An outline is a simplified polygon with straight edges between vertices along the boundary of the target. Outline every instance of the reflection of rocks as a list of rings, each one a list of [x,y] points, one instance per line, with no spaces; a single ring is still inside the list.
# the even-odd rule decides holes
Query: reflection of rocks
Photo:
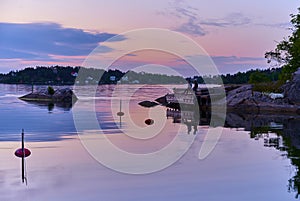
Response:
[[[77,101],[77,97],[76,96],[71,89],[67,88],[63,88],[65,89],[59,89],[55,90],[54,94],[52,95],[49,94],[47,89],[45,89],[35,92],[20,97],[21,100],[43,107],[47,107],[49,111],[53,110],[54,106],[55,107],[66,109],[70,109],[75,102]]]
[[[300,119],[298,118],[291,118],[287,120],[286,120],[284,124],[284,127],[283,132],[285,136],[291,139],[291,145],[295,147],[295,148],[300,150],[300,126],[299,128],[300,123]]]
[[[265,115],[237,114],[231,113],[227,115],[226,123],[225,127],[243,128],[250,133],[250,137],[256,140],[263,138],[264,142],[264,146],[273,147],[283,152],[281,154],[287,157],[291,160],[291,164],[295,166],[296,171],[294,176],[289,179],[288,184],[288,192],[292,191],[296,192],[296,199],[300,192],[300,170],[299,172],[300,164],[300,126],[299,128],[300,121],[300,117],[296,115],[295,116],[287,115]]]
[[[289,82],[282,87],[285,95],[288,100],[289,101],[293,104],[300,105],[300,67],[294,74],[292,79],[293,80]]]
[[[225,127],[236,128],[245,128],[245,130],[250,131],[254,128],[263,127],[267,127],[271,129],[278,129],[278,124],[281,123],[285,122],[286,120],[290,118],[290,116],[286,115],[266,115],[262,114],[256,115],[248,114],[228,113],[226,117]]]
[[[296,115],[282,114],[265,114],[260,113],[256,114],[250,114],[243,111],[238,111],[241,113],[233,112],[229,112],[226,117],[225,126],[220,124],[214,124],[219,117],[221,123],[223,119],[214,114],[214,116],[208,115],[207,122],[203,122],[202,113],[200,111],[200,119],[195,118],[195,110],[187,111],[183,110],[183,111],[172,109],[167,109],[166,116],[174,119],[173,123],[181,123],[187,125],[187,133],[190,134],[194,129],[193,133],[196,134],[198,129],[197,125],[210,125],[210,127],[219,126],[223,126],[229,128],[243,129],[249,132],[249,136],[254,140],[262,140],[263,146],[276,149],[280,151],[282,156],[290,159],[291,163],[296,168],[295,175],[288,180],[288,189],[296,192],[296,197],[300,192],[300,126],[300,116]]]
[[[259,130],[260,129],[263,131],[268,132],[268,131],[280,133],[282,135],[290,139],[291,143],[295,148],[300,149],[300,126],[299,128],[300,122],[300,116],[282,115],[265,115],[261,114],[257,115],[246,114],[228,113],[226,119],[225,127],[236,128],[243,128],[247,131]]]

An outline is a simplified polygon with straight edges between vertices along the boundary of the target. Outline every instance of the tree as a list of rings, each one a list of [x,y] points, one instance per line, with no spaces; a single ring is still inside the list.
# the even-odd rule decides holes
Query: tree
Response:
[[[49,94],[52,96],[55,92],[54,88],[50,86],[49,85],[47,89],[48,93]]]
[[[286,80],[292,79],[291,78],[292,74],[300,67],[300,8],[297,9],[299,13],[295,15],[293,13],[291,16],[291,24],[294,26],[291,28],[292,32],[291,35],[284,39],[277,45],[275,50],[274,51],[270,51],[265,53],[265,58],[267,58],[269,63],[273,60],[274,60],[281,65],[283,65],[283,68],[279,78],[283,84]]]
[[[265,73],[258,71],[256,71],[252,73],[249,78],[249,83],[252,84],[263,83],[270,82],[271,80]]]

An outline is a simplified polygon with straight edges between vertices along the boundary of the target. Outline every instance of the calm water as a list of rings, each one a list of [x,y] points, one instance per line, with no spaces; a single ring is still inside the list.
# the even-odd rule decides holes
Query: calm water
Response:
[[[296,200],[300,184],[298,168],[300,164],[300,131],[299,127],[300,119],[296,116],[228,114],[224,127],[217,129],[222,129],[222,134],[216,146],[208,156],[201,161],[198,157],[199,151],[207,136],[209,116],[202,113],[200,125],[196,125],[191,121],[180,121],[177,113],[160,106],[149,109],[139,106],[138,102],[146,100],[152,100],[171,91],[173,86],[148,86],[136,85],[113,87],[115,86],[102,86],[97,90],[96,97],[90,87],[83,86],[75,89],[80,95],[79,99],[72,108],[67,106],[24,102],[17,98],[31,91],[31,86],[15,85],[0,85],[0,193],[0,201],[7,201],[19,199],[31,201],[50,200],[72,201],[95,200],[178,200],[241,201],[266,200],[279,201]],[[175,150],[181,150],[184,143],[196,137],[191,146],[179,160],[162,170],[149,174],[134,175],[121,173],[106,167],[97,161],[83,145],[82,136],[88,137],[86,141],[98,143],[97,137],[106,135],[111,142],[121,149],[134,154],[146,154],[160,151],[178,135],[182,141]],[[20,137],[21,128],[25,130],[26,147],[32,151],[32,155],[26,159],[26,174],[28,182],[27,186],[21,182],[20,160],[14,156],[14,151],[20,147]],[[80,123],[88,129],[80,130],[80,138],[77,133],[78,124],[74,122],[74,115],[79,114]],[[98,130],[90,125],[93,114],[98,123]],[[143,122],[149,117],[154,120],[154,124],[149,126]],[[129,163],[123,162],[124,168],[134,168],[134,163]],[[147,129],[157,132],[157,136],[148,136]],[[149,137],[149,139],[135,139],[126,135],[142,137]],[[185,114],[192,119],[194,115],[185,110]],[[115,114],[121,110],[125,115],[120,117]],[[158,131],[154,128],[162,126]]]

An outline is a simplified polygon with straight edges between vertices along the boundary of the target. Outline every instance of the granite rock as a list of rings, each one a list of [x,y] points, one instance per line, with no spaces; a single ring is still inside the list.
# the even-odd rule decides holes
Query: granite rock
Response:
[[[72,90],[73,89],[68,88],[64,88],[62,89],[56,89],[53,95],[49,94],[47,89],[43,89],[35,92],[30,93],[19,98],[22,100],[29,101],[39,101],[54,102],[58,102],[71,103],[76,101],[78,99]]]

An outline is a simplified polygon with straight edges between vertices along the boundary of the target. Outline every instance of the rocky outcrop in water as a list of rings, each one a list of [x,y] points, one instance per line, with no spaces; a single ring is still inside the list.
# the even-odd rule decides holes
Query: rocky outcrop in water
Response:
[[[20,97],[21,100],[28,101],[46,102],[65,103],[71,103],[76,101],[77,99],[76,95],[73,93],[72,89],[66,88],[62,88],[64,89],[56,89],[52,95],[50,94],[49,93],[47,89],[40,90]]]
[[[153,107],[159,105],[158,103],[150,101],[143,101],[139,103],[138,104],[144,107],[151,108],[149,107]]]

